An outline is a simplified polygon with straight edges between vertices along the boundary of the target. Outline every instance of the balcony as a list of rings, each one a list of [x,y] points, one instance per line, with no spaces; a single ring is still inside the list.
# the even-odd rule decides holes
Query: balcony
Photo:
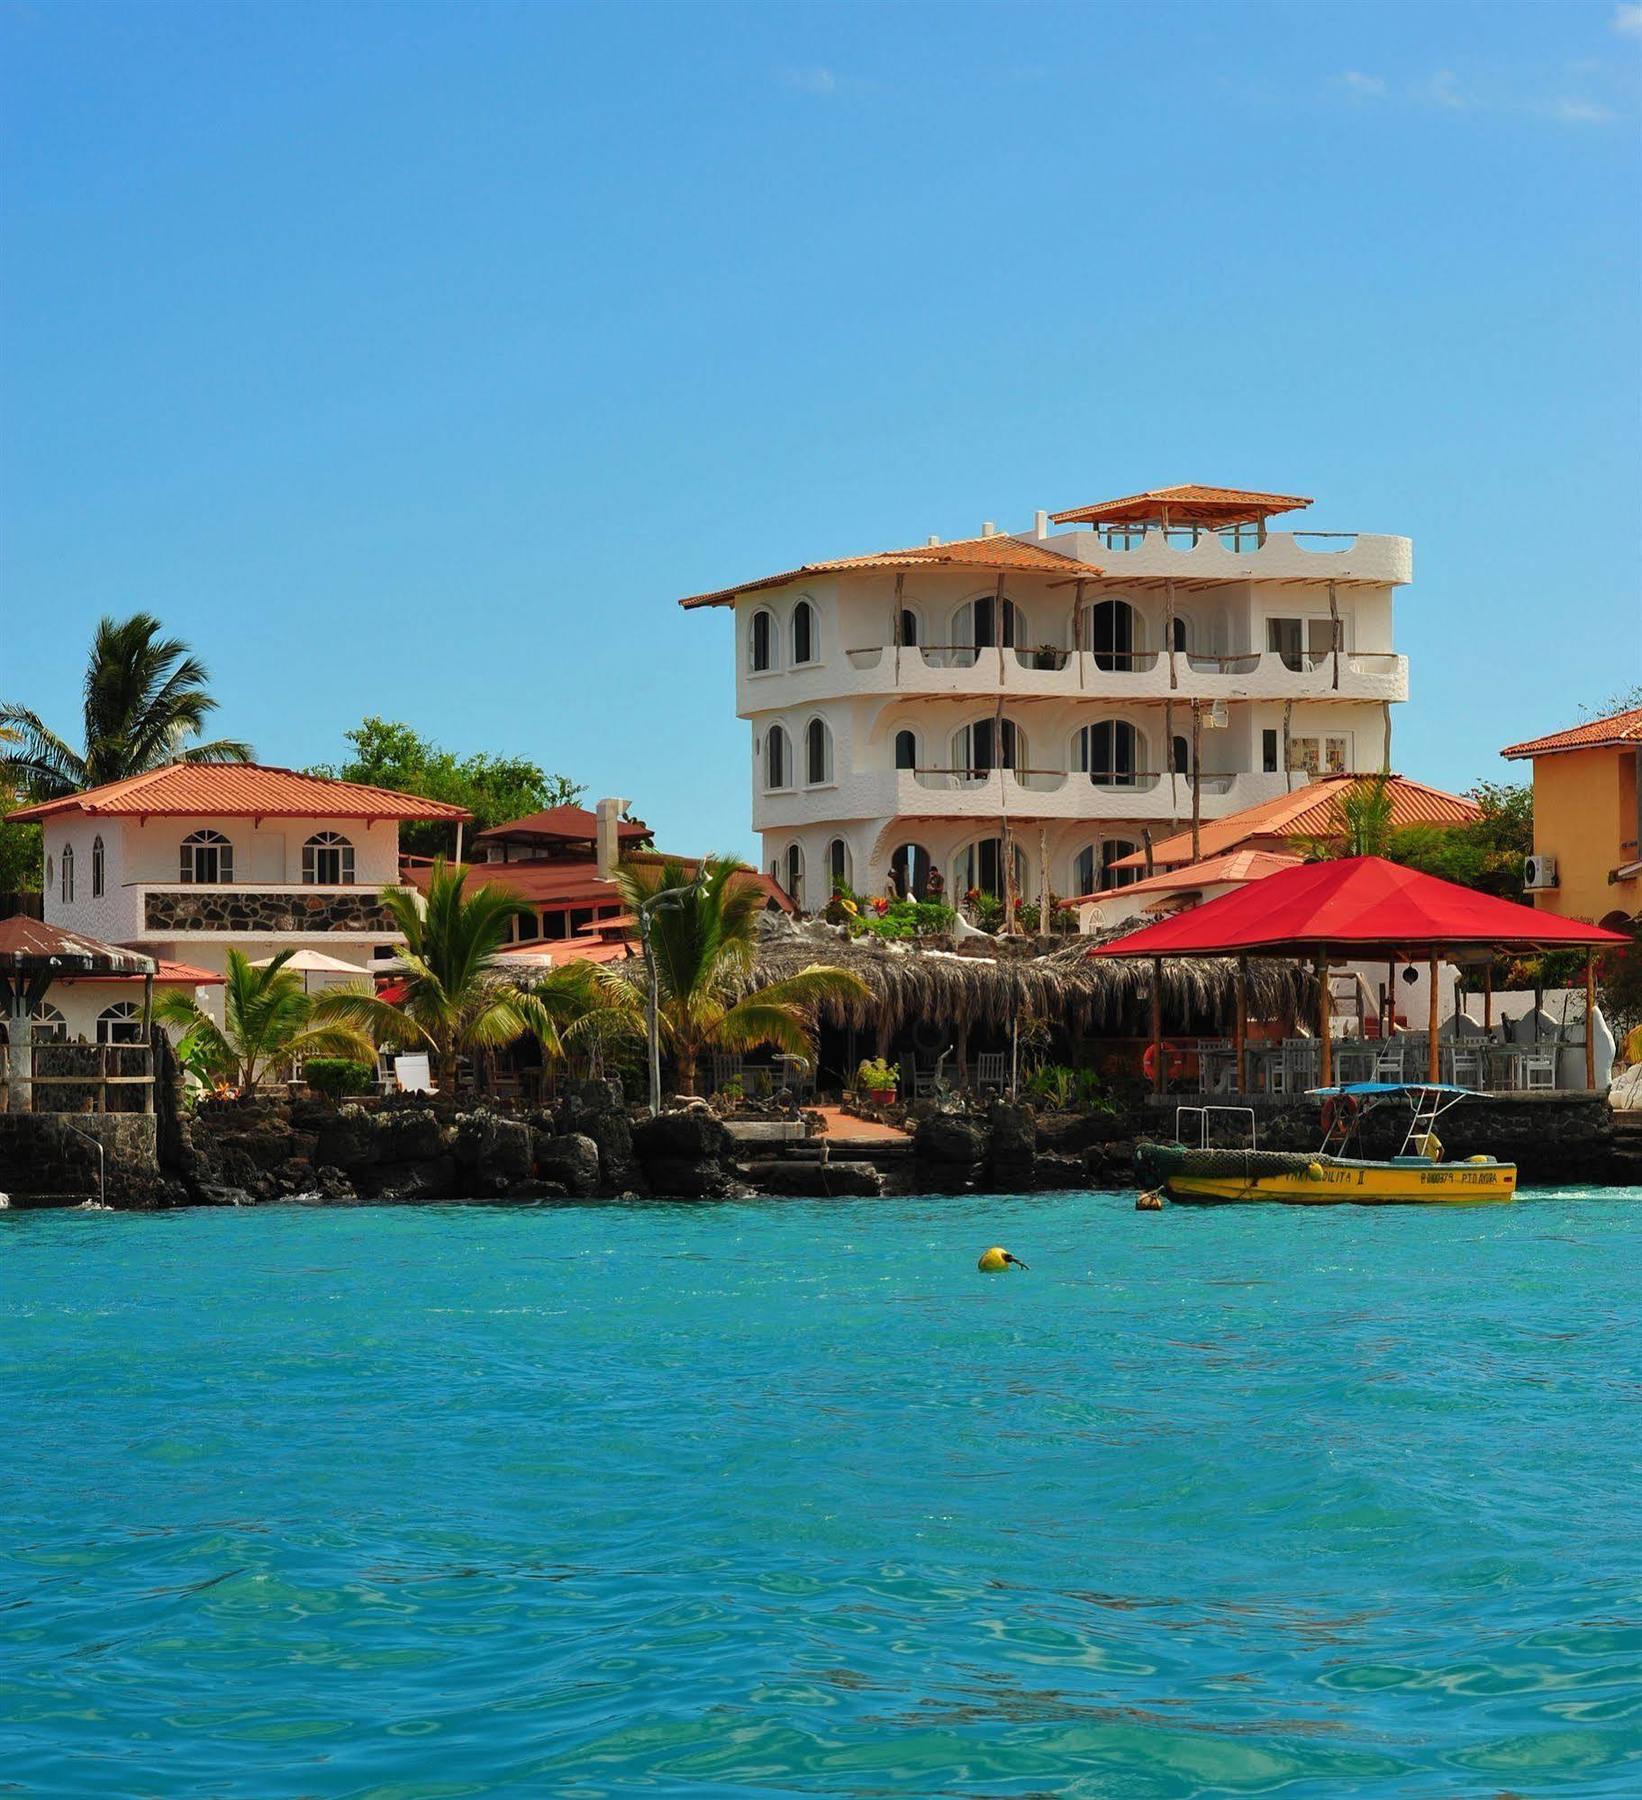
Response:
[[[397,929],[375,886],[340,885],[135,883],[140,902],[141,935],[162,938],[193,935],[239,936],[360,934],[377,937],[397,935]]]
[[[1137,526],[1082,528],[1052,537],[1047,546],[1098,565],[1108,579],[1151,576],[1198,580],[1336,580],[1400,586],[1412,580],[1412,547],[1410,539],[1395,535],[1329,532],[1271,532],[1247,525],[1226,528]]]
[[[1279,700],[1309,698],[1401,702],[1409,697],[1408,658],[1392,653],[1341,650],[1336,688],[1333,651],[1307,651],[1291,659],[1276,651],[1242,651],[1220,656],[1181,651],[1172,660],[1165,652],[1100,653],[1044,647],[925,646],[877,646],[847,651],[848,681],[838,675],[807,698],[899,694],[926,697],[1008,694],[1025,698],[1140,700]],[[781,705],[801,703],[796,696],[782,695]]]
[[[835,821],[905,817],[1123,820],[1170,821],[1190,819],[1192,808],[1191,778],[1150,772],[1116,775],[1097,783],[1082,771],[1032,768],[982,771],[932,765],[909,770],[878,770],[852,775],[826,789],[755,795],[753,825],[759,831],[793,829]],[[1214,819],[1289,791],[1290,780],[1281,774],[1216,772],[1200,777],[1201,816]]]

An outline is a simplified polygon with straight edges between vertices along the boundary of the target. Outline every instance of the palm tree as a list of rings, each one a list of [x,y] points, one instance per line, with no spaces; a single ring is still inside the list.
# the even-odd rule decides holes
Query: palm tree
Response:
[[[0,772],[39,801],[56,799],[179,761],[202,763],[251,762],[251,747],[233,739],[191,744],[218,703],[206,692],[207,670],[181,640],[160,637],[162,626],[154,616],[139,612],[123,622],[104,616],[97,629],[86,674],[83,709],[83,750],[77,750],[51,730],[34,710],[18,702],[0,702],[0,731],[7,746],[0,755]]]
[[[826,1000],[865,997],[867,988],[853,972],[818,964],[736,998],[754,958],[757,918],[765,900],[762,890],[733,858],[707,858],[694,879],[682,863],[620,865],[614,879],[633,913],[666,889],[685,889],[673,908],[652,912],[650,930],[655,965],[660,1033],[673,1058],[680,1093],[693,1094],[700,1060],[711,1049],[735,1051],[771,1042],[788,1053],[810,1058],[813,1009]],[[617,975],[636,1023],[647,995],[626,975]]]
[[[338,1055],[373,1060],[375,1051],[367,1036],[346,1024],[319,1017],[319,1001],[305,993],[299,976],[284,966],[293,952],[284,950],[263,966],[253,966],[239,950],[228,949],[223,1024],[219,1026],[194,998],[181,992],[166,993],[155,1006],[155,1017],[182,1030],[178,1056],[184,1061],[234,1085],[242,1094],[252,1094],[268,1071],[308,1055]]]
[[[1357,781],[1339,800],[1339,826],[1336,832],[1301,840],[1301,850],[1309,862],[1364,856],[1387,856],[1394,830],[1394,800],[1387,775],[1383,773]]]
[[[532,910],[500,885],[487,885],[467,894],[468,868],[448,866],[442,857],[433,862],[423,900],[408,889],[384,888],[380,897],[407,943],[400,956],[403,993],[391,1002],[359,989],[334,988],[318,998],[319,1015],[351,1025],[382,1043],[425,1046],[433,1058],[443,1092],[454,1092],[459,1057],[505,1046],[533,1031],[549,1056],[561,1053],[553,1011],[534,995],[509,984],[497,957],[511,920]]]

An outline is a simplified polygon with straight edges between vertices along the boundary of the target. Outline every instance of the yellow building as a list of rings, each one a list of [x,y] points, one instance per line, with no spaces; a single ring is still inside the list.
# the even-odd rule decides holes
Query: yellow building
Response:
[[[1535,867],[1530,869],[1529,896],[1536,906],[1558,915],[1622,927],[1637,917],[1642,904],[1642,863],[1638,771],[1642,748],[1642,707],[1504,748],[1503,757],[1533,761]]]

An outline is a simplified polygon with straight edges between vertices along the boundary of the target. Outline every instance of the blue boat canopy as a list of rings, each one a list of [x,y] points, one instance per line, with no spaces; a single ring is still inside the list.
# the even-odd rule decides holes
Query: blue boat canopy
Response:
[[[1451,1084],[1425,1081],[1406,1081],[1402,1082],[1359,1082],[1318,1088],[1307,1090],[1308,1097],[1370,1096],[1409,1093],[1435,1093],[1470,1094],[1473,1090]]]

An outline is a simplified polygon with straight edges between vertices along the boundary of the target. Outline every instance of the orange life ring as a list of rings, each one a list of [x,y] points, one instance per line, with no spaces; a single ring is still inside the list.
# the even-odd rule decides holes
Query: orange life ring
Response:
[[[1336,1125],[1340,1126],[1343,1134],[1348,1135],[1355,1124],[1361,1109],[1357,1095],[1342,1094],[1325,1099],[1322,1109],[1322,1123],[1325,1136],[1332,1135]]]

